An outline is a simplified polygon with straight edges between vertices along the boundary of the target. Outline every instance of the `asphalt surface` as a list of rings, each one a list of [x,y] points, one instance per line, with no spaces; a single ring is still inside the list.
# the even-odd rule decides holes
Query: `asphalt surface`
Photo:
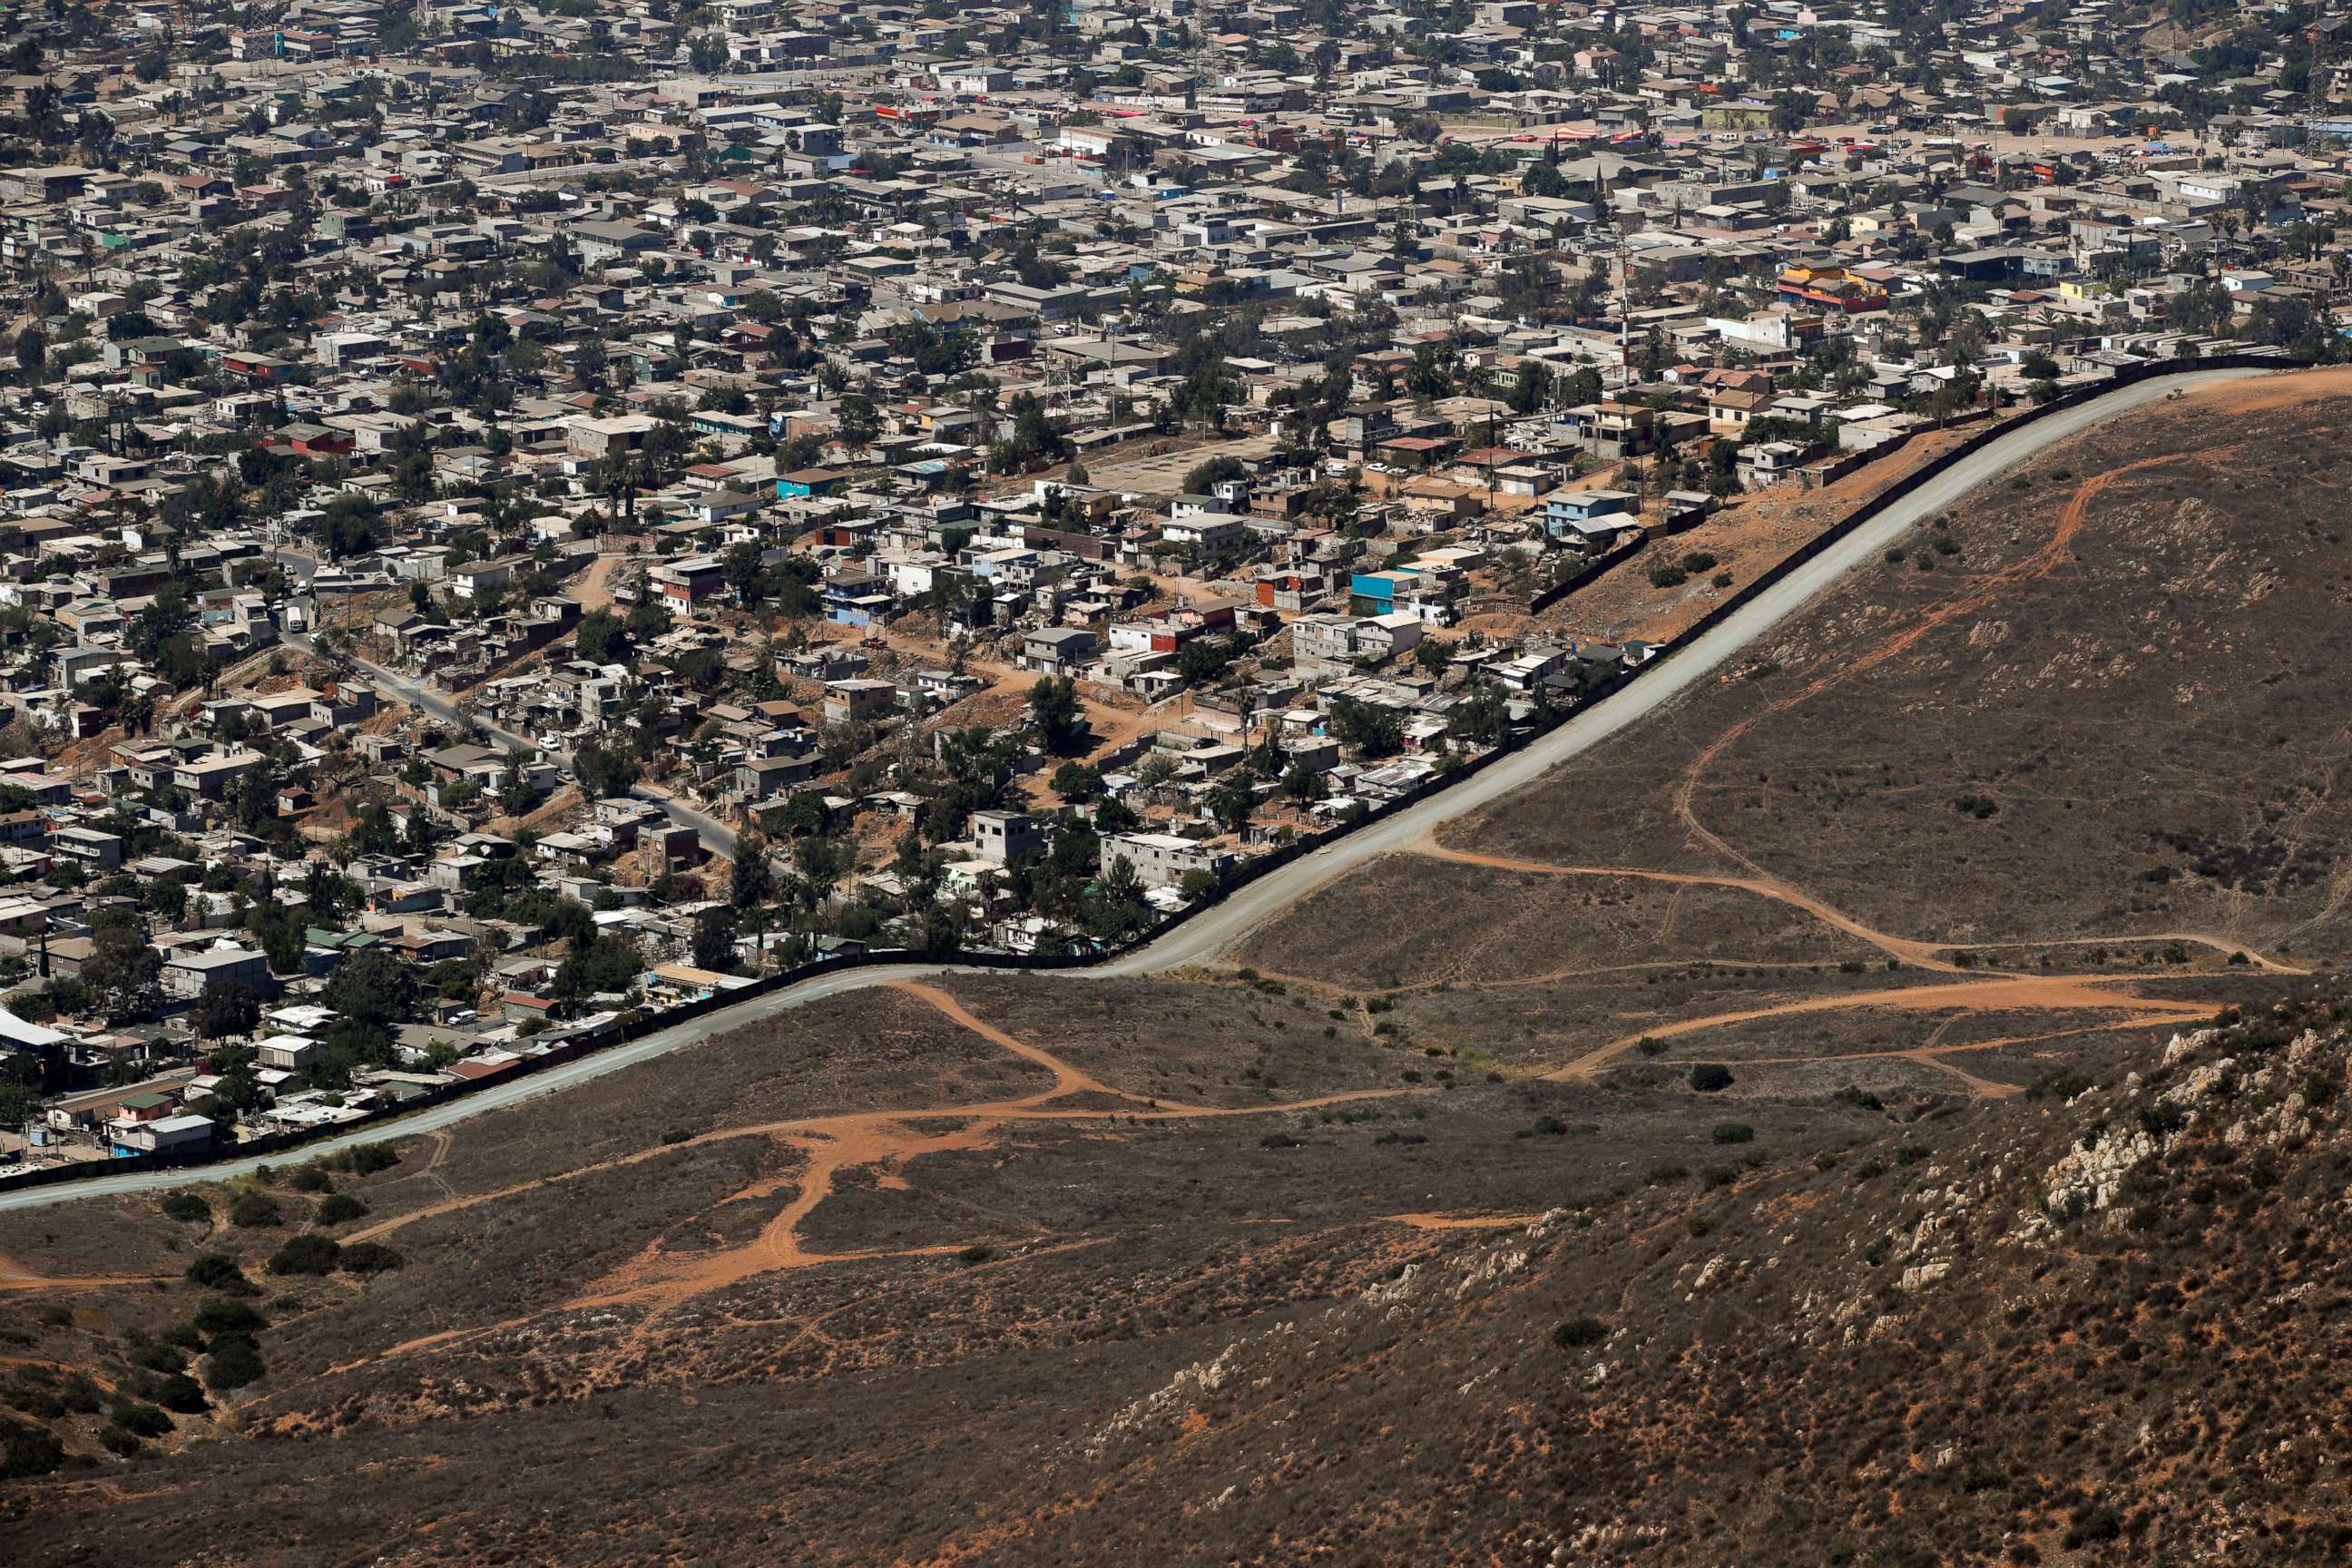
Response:
[[[1255,929],[1349,871],[1421,842],[1440,825],[1481,809],[1672,702],[1834,584],[1845,573],[1877,557],[1909,531],[2059,440],[2164,398],[2170,390],[2266,373],[2251,371],[2192,371],[2147,382],[2042,420],[1988,445],[1839,541],[1654,669],[1517,752],[1412,807],[1363,827],[1244,887],[1145,948],[1087,969],[1034,972],[1037,978],[1078,982],[1161,973],[1213,962]],[[945,963],[928,966],[878,966],[822,975],[525,1079],[496,1086],[399,1120],[307,1146],[301,1158],[394,1137],[430,1132],[624,1068],[793,1008],[856,991],[967,968]],[[174,1172],[130,1173],[58,1186],[0,1192],[0,1212],[230,1179],[268,1162],[250,1158]],[[452,718],[415,684],[362,664],[394,689],[410,693],[428,711]]]

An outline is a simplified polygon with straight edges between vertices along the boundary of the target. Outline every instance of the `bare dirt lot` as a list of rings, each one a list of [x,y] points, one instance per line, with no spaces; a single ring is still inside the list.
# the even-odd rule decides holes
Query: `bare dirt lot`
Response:
[[[1257,437],[1223,440],[1192,441],[1178,437],[1145,444],[1136,451],[1123,451],[1085,464],[1090,483],[1098,488],[1152,495],[1180,494],[1184,478],[1195,468],[1220,457],[1255,459],[1268,455],[1277,444],[1270,437]]]

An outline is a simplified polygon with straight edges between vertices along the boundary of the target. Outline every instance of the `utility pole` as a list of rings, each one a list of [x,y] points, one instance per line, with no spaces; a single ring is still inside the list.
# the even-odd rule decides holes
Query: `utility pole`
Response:
[[[1632,384],[1632,367],[1630,358],[1630,283],[1632,266],[1630,255],[1625,252],[1621,237],[1619,261],[1620,307],[1621,388]]]

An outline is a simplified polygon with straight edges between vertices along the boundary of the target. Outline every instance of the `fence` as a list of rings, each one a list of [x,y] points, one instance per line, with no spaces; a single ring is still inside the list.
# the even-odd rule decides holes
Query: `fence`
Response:
[[[1421,803],[1531,743],[1570,715],[1564,711],[1475,757],[1466,759],[1334,833],[1301,837],[1287,846],[1245,862],[1214,894],[1117,947],[1087,956],[961,952],[947,955],[894,950],[802,965],[658,1013],[641,1014],[522,1060],[497,1079],[444,1086],[332,1126],[270,1135],[224,1149],[184,1154],[163,1152],[52,1167],[0,1183],[1,1192],[138,1172],[200,1169],[207,1164],[277,1154],[393,1122],[415,1111],[568,1063],[782,991],[814,978],[860,968],[951,964],[972,970],[1046,971],[1087,967],[1150,945],[1191,918],[1339,835]],[[2275,355],[2242,353],[2189,362],[2161,362],[2120,370],[2113,379],[2068,393],[1985,430],[1912,471],[1738,590],[1643,664],[1617,671],[1586,694],[1581,708],[1605,700],[1648,670],[1670,660],[1759,596],[1864,524],[1988,445],[2042,419],[2152,379],[2208,370],[2298,368],[2298,362]]]

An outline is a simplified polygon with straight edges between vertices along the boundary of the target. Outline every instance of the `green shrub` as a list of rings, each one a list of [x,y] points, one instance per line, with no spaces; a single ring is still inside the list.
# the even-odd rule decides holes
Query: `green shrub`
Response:
[[[222,1335],[252,1334],[268,1328],[268,1321],[261,1311],[247,1301],[232,1300],[217,1300],[205,1302],[197,1310],[193,1321],[194,1326],[209,1339],[216,1339]]]
[[[344,1272],[365,1276],[401,1268],[404,1259],[395,1251],[376,1242],[362,1241],[344,1246],[341,1250],[339,1266]]]
[[[200,1414],[209,1407],[203,1389],[193,1378],[184,1374],[158,1375],[142,1373],[128,1382],[126,1385],[138,1397],[151,1400],[167,1410],[181,1414]]]
[[[201,1254],[191,1261],[184,1271],[185,1279],[198,1287],[232,1295],[254,1295],[258,1291],[244,1275],[235,1260],[223,1254]]]
[[[332,1238],[315,1233],[305,1233],[292,1237],[270,1257],[268,1268],[275,1275],[324,1275],[331,1271],[338,1262],[341,1248]]]
[[[1587,1315],[1564,1321],[1555,1328],[1552,1337],[1555,1345],[1562,1349],[1588,1347],[1603,1342],[1609,1336],[1608,1327],[1597,1317]]]
[[[276,1200],[265,1193],[248,1192],[236,1198],[230,1206],[229,1218],[232,1225],[244,1228],[274,1227],[282,1223],[282,1213]]]
[[[1704,1093],[1718,1092],[1732,1086],[1736,1079],[1727,1067],[1714,1063],[1701,1063],[1694,1066],[1689,1076],[1690,1086],[1694,1090]]]
[[[213,1212],[211,1206],[203,1196],[192,1192],[179,1192],[166,1195],[159,1205],[165,1217],[178,1223],[210,1223]]]
[[[369,1212],[367,1205],[356,1197],[347,1194],[336,1193],[326,1197],[319,1206],[314,1216],[315,1223],[324,1227],[343,1224],[364,1215]]]
[[[245,1336],[231,1336],[222,1340],[205,1362],[204,1369],[207,1382],[215,1390],[226,1392],[244,1387],[264,1377],[266,1370],[254,1342]]]
[[[1755,1131],[1751,1125],[1742,1122],[1725,1122],[1715,1125],[1711,1133],[1712,1142],[1718,1145],[1746,1144],[1754,1142]]]
[[[133,1364],[146,1369],[166,1373],[182,1372],[186,1368],[187,1354],[176,1346],[155,1341],[139,1348],[130,1358]]]
[[[153,1406],[129,1402],[116,1404],[109,1415],[114,1426],[142,1437],[154,1437],[163,1436],[174,1428],[169,1415]]]
[[[399,1164],[400,1155],[390,1143],[379,1142],[362,1144],[324,1157],[318,1163],[328,1169],[363,1177]]]
[[[1958,1483],[1964,1492],[1971,1494],[2004,1489],[2010,1484],[2009,1477],[2000,1471],[1973,1461],[1964,1468]]]

